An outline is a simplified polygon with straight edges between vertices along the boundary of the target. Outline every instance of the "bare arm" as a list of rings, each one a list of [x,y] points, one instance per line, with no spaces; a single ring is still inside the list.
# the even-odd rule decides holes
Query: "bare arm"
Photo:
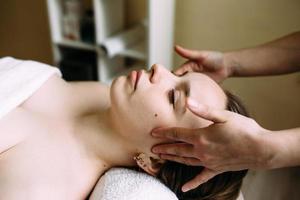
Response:
[[[224,53],[224,62],[225,68],[231,68],[232,72],[230,76],[251,76],[270,75],[283,74],[295,72],[300,70],[300,32],[296,32],[278,39],[256,47],[250,48],[229,52]]]
[[[294,166],[300,166],[300,128],[295,128],[293,129],[284,130],[278,131],[273,131],[272,133],[267,140],[266,140],[268,144],[266,147],[270,146],[272,150],[273,148],[273,155],[270,159],[265,167],[265,168],[270,169],[283,167]],[[263,145],[265,144],[260,144]]]

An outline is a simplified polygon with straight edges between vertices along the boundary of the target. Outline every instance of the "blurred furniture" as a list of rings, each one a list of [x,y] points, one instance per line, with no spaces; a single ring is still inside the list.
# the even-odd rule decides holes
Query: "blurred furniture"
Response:
[[[173,24],[175,0],[148,0],[147,5],[146,18],[137,25],[125,29],[124,18],[125,0],[84,0],[47,0],[50,29],[51,31],[51,40],[54,57],[54,63],[59,66],[67,80],[98,80],[103,82],[110,83],[114,77],[128,72],[136,68],[150,68],[152,64],[157,63],[163,64],[168,68],[172,68],[173,40]],[[109,55],[107,49],[102,47],[110,39],[121,44],[114,45],[119,47],[113,56]],[[142,24],[143,30],[134,34],[132,30]],[[90,8],[83,10],[85,4],[90,4]]]

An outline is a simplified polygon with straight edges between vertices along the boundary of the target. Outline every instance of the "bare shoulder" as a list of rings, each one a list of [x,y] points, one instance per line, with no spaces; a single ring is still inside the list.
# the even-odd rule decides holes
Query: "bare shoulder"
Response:
[[[40,88],[36,90],[33,94],[22,103],[0,119],[0,154],[8,150],[16,145],[22,141],[27,137],[33,133],[34,133],[39,124],[38,120],[43,116],[49,119],[69,119],[71,114],[71,105],[68,104],[68,97],[71,92],[67,83],[57,75],[52,75],[48,80],[44,82]]]
[[[35,112],[49,116],[56,117],[67,117],[71,114],[72,110],[72,102],[70,97],[72,92],[70,86],[67,82],[57,75],[52,75],[37,91],[19,106],[30,111]]]
[[[56,75],[53,75],[28,99],[21,105],[22,107],[32,111],[44,114],[48,116],[52,116],[56,118],[68,118],[70,119],[84,112],[93,112],[99,109],[104,109],[110,104],[109,99],[109,86],[99,82],[93,81],[68,82]]]

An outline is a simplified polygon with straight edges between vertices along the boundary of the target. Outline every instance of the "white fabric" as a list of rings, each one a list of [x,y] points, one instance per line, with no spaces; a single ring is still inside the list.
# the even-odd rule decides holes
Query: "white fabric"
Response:
[[[58,68],[53,67],[45,64],[33,61],[26,61],[15,59],[11,57],[0,58],[0,119],[5,115],[15,108],[32,95],[51,75],[56,74],[62,77],[62,75]]]
[[[100,178],[93,191],[90,197],[91,200],[179,200],[174,193],[157,179],[151,176],[144,173],[124,168],[114,168],[109,170]]]
[[[99,180],[96,185],[89,199],[92,200],[155,200],[179,200],[174,193],[157,179],[145,173],[132,170],[124,168],[112,168],[105,173]],[[241,191],[237,200],[244,200],[242,192]]]

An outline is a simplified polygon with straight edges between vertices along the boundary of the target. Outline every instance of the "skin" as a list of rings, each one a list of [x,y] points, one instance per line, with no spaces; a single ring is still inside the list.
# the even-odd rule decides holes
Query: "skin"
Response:
[[[181,141],[194,147],[193,150],[186,148],[177,149],[176,145],[160,146],[153,148],[153,152],[160,154],[162,158],[188,164],[201,165],[207,167],[204,171],[182,187],[183,191],[187,191],[196,187],[218,174],[228,171],[247,169],[271,169],[275,168],[300,165],[300,128],[296,128],[278,131],[272,131],[264,129],[252,119],[235,114],[201,105],[201,102],[194,101],[193,106],[188,103],[188,108],[201,118],[210,119],[215,123],[208,128],[200,129],[184,129],[180,128],[162,129],[152,135],[164,139],[166,138],[174,140],[171,142]],[[228,77],[274,75],[292,73],[300,70],[300,32],[296,32],[283,37],[256,47],[223,53],[216,51],[199,51],[187,49],[179,46],[175,46],[175,50],[180,56],[189,59],[174,72],[180,75],[187,71],[200,72],[206,74],[216,81],[221,82]],[[209,150],[214,146],[214,151]],[[185,138],[193,138],[189,141]]]
[[[28,99],[4,117],[0,119],[0,189],[0,199],[32,199],[84,199],[89,193],[95,183],[101,172],[100,168],[101,164],[95,159],[80,148],[77,142],[73,136],[74,132],[79,130],[74,123],[74,114],[73,88],[57,76],[52,76]]]
[[[104,172],[112,167],[121,166],[137,166],[137,162],[134,158],[141,153],[140,158],[144,159],[143,165],[139,164],[148,173],[154,175],[157,169],[153,167],[156,161],[163,162],[159,157],[151,152],[150,148],[155,144],[168,142],[169,140],[153,138],[149,134],[153,128],[161,126],[173,126],[177,124],[189,128],[204,127],[210,125],[211,121],[199,118],[186,108],[185,81],[190,84],[190,96],[205,104],[218,109],[224,109],[225,103],[225,96],[221,88],[211,79],[207,76],[195,73],[189,73],[182,77],[177,77],[159,65],[153,65],[153,73],[144,71],[136,90],[128,75],[116,78],[110,88],[97,82],[87,82],[69,83],[56,76],[52,76],[28,99],[0,120],[0,199],[19,199],[25,196],[29,199],[83,199],[87,198],[98,179]],[[170,100],[170,90],[175,88],[182,98],[175,98],[176,105],[174,108]]]
[[[296,72],[300,70],[300,31],[298,31],[261,45],[255,47],[232,51],[225,52],[200,50],[200,51],[187,49],[180,46],[175,46],[175,50],[179,55],[188,60],[177,69],[175,73],[179,75],[187,71],[191,71],[205,73],[217,82],[221,82],[229,77],[259,76],[276,75]]]
[[[111,90],[111,95],[112,103],[111,112],[113,120],[117,124],[114,124],[119,133],[132,142],[140,145],[142,150],[152,155],[149,151],[151,146],[147,144],[155,143],[149,134],[153,128],[164,126],[178,125],[191,128],[208,126],[211,122],[194,116],[190,111],[186,109],[186,84],[190,85],[190,96],[207,105],[221,109],[225,107],[225,95],[221,88],[213,81],[205,75],[194,73],[189,73],[182,77],[178,77],[171,73],[160,65],[153,65],[154,75],[150,78],[150,74],[144,72],[140,80],[137,89],[133,91],[132,86],[128,81],[127,77],[120,77],[113,82]],[[175,107],[171,104],[169,94],[174,87],[181,98],[176,99]],[[140,121],[136,126],[123,126],[129,123]],[[145,144],[149,148],[144,148]]]

